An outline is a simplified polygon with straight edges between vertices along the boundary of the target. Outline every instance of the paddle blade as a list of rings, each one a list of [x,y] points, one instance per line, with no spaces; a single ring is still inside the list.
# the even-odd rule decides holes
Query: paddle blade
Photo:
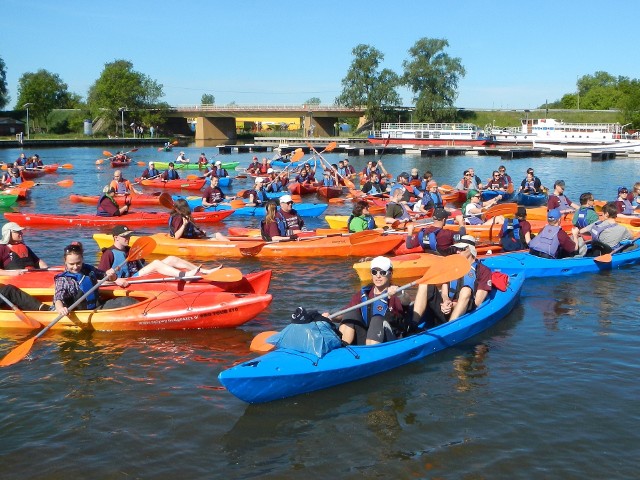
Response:
[[[37,337],[34,336],[29,339],[21,344],[6,355],[0,362],[0,367],[4,367],[12,365],[20,361],[28,354],[32,347]]]
[[[72,179],[66,179],[68,180],[63,180],[55,183],[59,186],[67,188],[73,186],[74,182]]]
[[[266,331],[259,334],[251,341],[250,348],[251,351],[264,353],[269,351],[275,348],[274,345],[267,342],[268,338],[279,332],[273,331]]]
[[[107,157],[113,157],[114,155],[110,152],[105,150],[104,152],[103,150],[103,155]]]
[[[100,165],[104,163],[105,159],[99,159],[97,160],[96,160],[95,164],[98,165]]]
[[[146,166],[146,163],[141,161],[140,161],[136,163],[138,164],[136,165],[141,166]]]
[[[328,200],[328,203],[331,204],[341,204],[345,202],[345,199],[343,198],[338,197],[336,198],[332,198]]]
[[[134,243],[131,247],[128,254],[127,259],[128,262],[138,260],[152,253],[156,246],[156,243],[154,239],[150,237],[139,237]]]
[[[235,209],[242,208],[248,205],[242,200],[238,199],[234,200],[233,199],[230,203],[231,207]]]
[[[326,152],[330,152],[336,148],[337,144],[335,141],[333,141],[328,144],[323,151],[323,153]]]
[[[223,282],[237,282],[243,279],[243,275],[241,271],[237,268],[225,267],[216,270],[207,275],[203,275],[203,279],[210,281]]]
[[[605,263],[611,263],[612,261],[612,255],[611,253],[607,253],[594,258],[595,263],[596,262]]]
[[[456,254],[443,257],[434,257],[437,258],[428,269],[426,273],[419,279],[411,283],[418,284],[442,284],[462,277],[470,271],[471,266],[468,260],[461,255]]]
[[[159,197],[159,201],[162,206],[168,209],[172,209],[174,208],[174,204],[173,200],[171,196],[168,192],[163,192]]]
[[[484,216],[487,220],[500,215],[504,216],[509,215],[516,215],[518,205],[515,203],[507,203],[491,206],[485,213],[484,211]]]
[[[60,166],[60,168],[67,169],[72,169],[75,167],[71,164],[64,164]]]
[[[177,146],[179,144],[178,140],[175,140],[170,143],[174,146]]]
[[[291,162],[295,162],[300,160],[304,155],[303,149],[299,148],[297,149],[296,149],[291,157]]]
[[[35,182],[30,180],[28,181],[23,181],[19,186],[23,188],[28,188],[26,189],[32,188],[35,184]]]

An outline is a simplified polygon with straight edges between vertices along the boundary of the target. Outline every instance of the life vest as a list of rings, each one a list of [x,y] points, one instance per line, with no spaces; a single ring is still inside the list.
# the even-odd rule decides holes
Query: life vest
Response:
[[[471,298],[474,298],[476,290],[476,282],[477,278],[476,273],[477,261],[471,265],[471,269],[462,277],[449,283],[449,298],[452,299],[458,298],[460,292],[463,287],[467,287],[471,288],[472,292]]]
[[[622,212],[620,212],[621,214],[626,215],[633,215],[634,211],[634,208],[632,204],[628,199],[623,199],[625,200],[618,200],[618,204],[622,207]]]
[[[411,220],[411,216],[410,215],[407,211],[405,207],[401,204],[394,202],[388,202],[388,206],[397,205],[402,209],[402,214],[401,216],[396,218],[398,220]]]
[[[425,192],[425,193],[422,199],[422,203],[424,206],[428,205],[429,201],[432,201],[434,205],[434,208],[443,208],[443,201],[441,196],[439,192]]]
[[[546,225],[537,236],[532,239],[529,245],[530,249],[531,250],[545,254],[553,258],[557,258],[560,244],[558,237],[558,233],[560,230],[560,226],[556,226]]]
[[[179,175],[177,171],[175,169],[173,170],[167,170],[166,173],[166,177],[168,180],[172,180],[179,179]]]
[[[376,226],[374,218],[370,215],[356,217],[352,214],[351,214],[348,219],[347,224],[349,233],[355,233],[355,231],[350,228],[351,221],[355,218],[361,218],[366,221],[368,230],[372,230],[376,228]]]
[[[72,278],[77,283],[78,287],[74,300],[74,303],[85,294],[94,287],[97,281],[94,272],[90,270],[89,274],[85,274],[81,273],[86,269],[84,265],[80,273],[73,273],[66,271],[55,276],[55,278],[64,277]],[[80,305],[80,309],[86,309],[91,310],[96,309],[98,297],[98,292],[96,288]]]
[[[559,206],[557,208],[562,211],[568,209],[572,209],[571,205],[567,202],[567,199],[565,195],[556,195],[556,198],[557,196],[559,202]]]
[[[443,228],[437,228],[431,232],[427,234],[427,240],[425,243],[425,229],[421,230],[418,234],[418,239],[422,247],[425,252],[429,250],[434,251],[432,252],[437,252],[437,233]]]
[[[603,231],[616,225],[613,223],[603,221],[599,221],[594,223],[591,229],[591,234],[592,240],[601,241],[599,238]],[[616,246],[612,247],[616,249]]]
[[[223,178],[228,176],[228,174],[227,170],[221,167],[217,169],[216,176],[220,177],[218,178]]]
[[[128,251],[124,251],[116,249],[112,247],[108,249],[113,253],[114,258],[111,267],[114,268],[119,265],[123,265],[118,273],[120,278],[126,278],[130,277],[134,275],[139,271],[142,266],[140,260],[126,262]]]
[[[106,211],[102,205],[105,198],[108,198],[117,208],[117,204],[114,199],[106,195],[103,195],[100,199],[98,203],[97,209],[97,213],[95,213],[99,216],[112,216],[112,214],[111,213]]]
[[[29,250],[27,246],[23,243],[17,244],[7,244],[7,246],[11,251],[9,257],[9,261],[3,268],[7,270],[13,270],[24,269],[28,267],[38,267],[34,264],[33,260],[29,254]]]
[[[364,324],[368,327],[370,321],[373,316],[377,315],[385,317],[389,308],[388,301],[388,297],[378,299],[367,305],[362,306],[360,310]],[[370,285],[362,288],[361,291],[361,301],[364,302],[369,300],[369,293],[373,287]]]
[[[116,181],[112,182],[112,187],[113,185],[116,194],[126,194],[130,193],[127,187],[127,185],[125,181]]]
[[[157,169],[153,168],[154,169],[148,169],[147,173],[148,177],[146,178],[155,177],[161,174],[160,173]]]
[[[275,214],[275,220],[277,225],[281,236],[289,236],[293,234],[293,229],[299,229],[298,219],[297,215],[287,218],[284,217],[280,211]]]
[[[588,218],[589,210],[593,211],[595,210],[591,207],[582,206],[576,213],[577,213],[575,225],[576,226],[581,229],[589,225],[587,218]]]
[[[193,223],[190,221],[188,221],[181,238],[187,238],[192,239],[197,238],[201,238]],[[181,216],[178,214],[172,214],[169,219],[169,231],[171,238],[175,237],[175,231],[173,227],[173,219],[177,216]]]
[[[334,186],[335,186],[335,182],[334,178],[330,176],[331,177],[324,178],[323,181],[323,186],[329,186],[327,187]]]
[[[524,241],[521,237],[521,225],[518,219],[506,219],[501,228],[500,237],[500,242],[504,251],[513,251],[525,248]]]

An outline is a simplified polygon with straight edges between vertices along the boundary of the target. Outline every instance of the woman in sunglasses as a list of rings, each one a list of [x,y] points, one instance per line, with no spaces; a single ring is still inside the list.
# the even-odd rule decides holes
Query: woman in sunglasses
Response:
[[[486,185],[486,189],[493,190],[506,190],[508,187],[508,182],[504,177],[500,175],[498,170],[492,172],[492,177],[488,179]]]
[[[463,177],[458,183],[455,188],[458,190],[462,190],[467,191],[473,189],[478,189],[478,185],[474,177],[474,174],[468,170],[463,171]]]
[[[339,329],[342,335],[342,340],[348,344],[367,345],[372,345],[396,339],[405,318],[405,302],[407,306],[411,300],[404,290],[396,295],[398,287],[391,284],[392,278],[392,264],[390,258],[379,256],[372,259],[371,267],[372,282],[353,296],[348,307],[354,306],[387,292],[388,296],[356,310],[349,312],[338,318],[341,322]]]
[[[627,215],[634,215],[634,208],[629,198],[630,196],[627,187],[618,187],[618,196],[615,204],[617,208],[618,214]]]
[[[463,215],[467,224],[474,225],[491,224],[500,225],[504,223],[504,216],[499,215],[485,221],[482,216],[484,211],[497,203],[502,199],[502,195],[498,195],[492,199],[483,203],[481,200],[481,193],[477,190],[473,189],[468,191],[467,196],[467,200],[462,206]]]
[[[129,284],[125,278],[117,278],[116,271],[112,268],[105,272],[85,263],[83,255],[83,247],[81,243],[75,242],[64,248],[63,258],[65,271],[54,277],[54,295],[53,299],[55,310],[61,315],[69,314],[68,307],[94,287],[98,281],[105,277],[109,280],[124,288]],[[79,305],[79,309],[91,310],[102,307],[97,290],[95,290]]]

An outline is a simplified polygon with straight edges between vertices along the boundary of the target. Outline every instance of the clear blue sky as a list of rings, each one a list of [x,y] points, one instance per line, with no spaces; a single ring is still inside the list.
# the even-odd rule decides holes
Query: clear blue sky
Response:
[[[218,104],[300,104],[313,96],[330,105],[341,90],[341,82],[352,60],[351,49],[361,43],[373,46],[386,55],[382,66],[400,73],[409,48],[421,37],[448,39],[448,55],[460,58],[468,73],[460,83],[456,106],[466,108],[533,108],[575,90],[577,77],[599,71],[634,78],[640,78],[637,25],[640,14],[640,2],[614,2],[538,0],[534,2],[512,1],[480,1],[326,0],[318,2],[279,0],[260,1],[168,0],[146,1],[2,0],[2,28],[0,32],[0,55],[5,61],[11,98],[9,107],[15,106],[19,76],[43,68],[59,75],[72,91],[86,98],[88,88],[99,76],[105,64],[117,59],[130,60],[136,69],[164,85],[165,101],[172,105],[198,104],[203,93],[213,93]],[[406,106],[412,104],[409,91],[400,91]]]

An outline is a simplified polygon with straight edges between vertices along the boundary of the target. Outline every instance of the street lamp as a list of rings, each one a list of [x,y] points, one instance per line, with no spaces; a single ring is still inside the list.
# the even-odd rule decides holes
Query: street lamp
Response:
[[[27,103],[23,105],[23,108],[26,108],[26,121],[27,137],[28,141],[30,139],[29,118],[29,107],[35,104],[31,103]]]
[[[127,108],[126,106],[124,107],[120,107],[119,110],[121,113],[121,125],[122,135],[123,139],[125,137],[124,122],[124,113]]]

